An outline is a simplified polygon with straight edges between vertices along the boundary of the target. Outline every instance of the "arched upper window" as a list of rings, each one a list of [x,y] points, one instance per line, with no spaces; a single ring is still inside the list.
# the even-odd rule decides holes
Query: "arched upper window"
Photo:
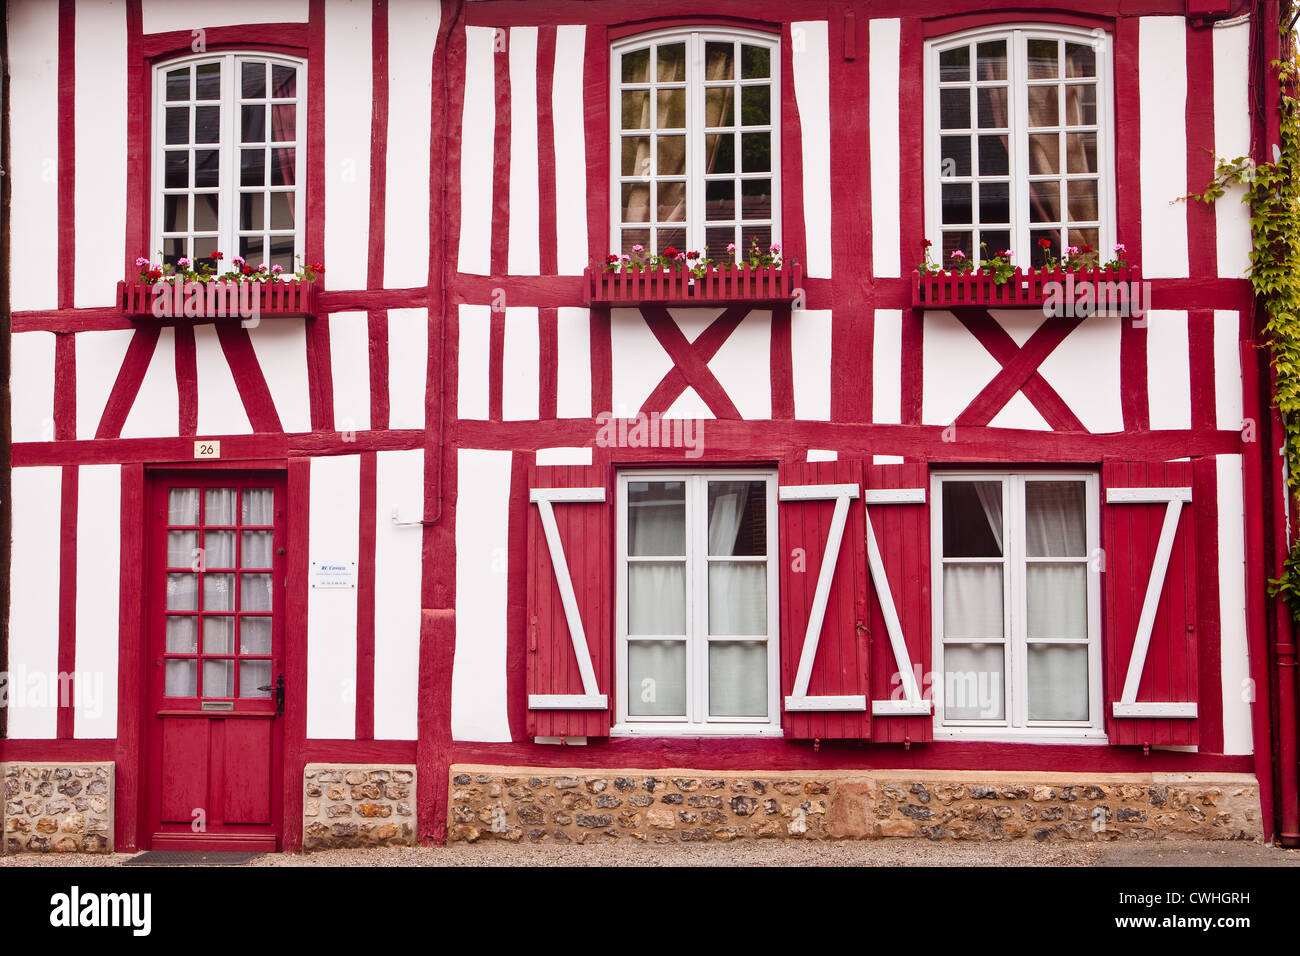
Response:
[[[755,31],[678,31],[636,37],[613,45],[611,60],[613,101],[612,249],[628,252],[637,244],[652,252],[698,250],[715,259],[732,259],[728,244],[746,250],[754,239],[764,250],[779,239],[779,58],[777,37]]]
[[[175,264],[182,256],[198,261],[222,250],[227,264],[236,253],[255,266],[261,262],[293,272],[295,255],[303,254],[305,109],[305,64],[299,59],[256,53],[228,53],[185,58],[159,65],[154,69],[153,198],[150,257],[161,248],[165,261]]]
[[[1104,31],[1055,26],[985,28],[930,42],[926,52],[926,233],[941,246],[945,264],[955,249],[978,261],[983,245],[990,255],[1011,248],[1017,266],[1040,265],[1046,256],[1039,240],[1047,240],[1055,258],[1068,246],[1090,246],[1107,258],[1115,241],[1111,64],[1111,38]]]

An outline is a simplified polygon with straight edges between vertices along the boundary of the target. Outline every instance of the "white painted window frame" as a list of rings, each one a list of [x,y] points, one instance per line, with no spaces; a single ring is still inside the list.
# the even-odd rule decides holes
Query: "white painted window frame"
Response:
[[[618,474],[616,489],[616,723],[611,729],[612,736],[781,736],[780,679],[777,475],[772,469],[736,469],[712,471],[670,470],[623,471]],[[768,635],[764,639],[746,635],[746,640],[764,640],[767,645],[767,715],[763,717],[710,717],[708,713],[708,544],[707,485],[709,481],[756,480],[766,481]],[[686,517],[687,713],[679,718],[660,716],[637,716],[628,714],[628,506],[627,489],[629,481],[682,480],[686,485]],[[735,639],[719,636],[715,640]]]
[[[622,55],[654,43],[683,41],[687,44],[686,117],[687,158],[687,207],[694,213],[686,220],[687,249],[705,251],[705,175],[703,171],[705,82],[703,78],[705,43],[711,41],[735,42],[766,46],[770,51],[771,123],[766,127],[751,127],[750,132],[770,131],[771,137],[771,185],[772,191],[771,244],[781,244],[781,55],[780,38],[774,34],[740,28],[688,29],[676,28],[638,34],[610,44],[610,252],[617,253],[622,247],[621,159],[622,155],[621,96],[623,85],[620,68]],[[733,179],[738,183],[743,179],[740,150],[736,151]],[[652,176],[657,173],[657,151],[651,150]],[[737,85],[757,82],[739,80],[740,59],[735,64]],[[737,129],[740,121],[740,104],[737,100],[735,107]],[[739,191],[735,216],[741,214]],[[648,252],[663,251],[647,245]],[[737,248],[738,259],[746,251]]]
[[[935,739],[1084,744],[1106,744],[1102,684],[1100,542],[1099,476],[1093,471],[976,471],[944,470],[931,474],[932,667],[931,692],[935,700],[933,731]],[[1024,513],[1025,481],[1084,481],[1086,509],[1089,717],[1088,721],[1032,721],[1028,719],[1026,567]],[[1000,481],[1003,487],[1004,538],[1003,557],[1004,669],[1005,719],[945,719],[942,700],[945,684],[943,594],[943,485],[944,481]]]
[[[924,57],[924,177],[925,229],[942,259],[941,157],[939,119],[939,56],[944,50],[976,42],[1005,38],[1008,42],[1008,74],[1010,131],[1011,243],[1014,264],[1027,270],[1031,263],[1029,195],[1027,41],[1035,37],[1092,43],[1097,53],[1098,166],[1099,256],[1105,262],[1117,241],[1115,166],[1114,75],[1113,37],[1109,32],[1062,25],[1025,23],[996,25],[973,29],[926,41]],[[971,180],[979,180],[976,157],[972,155]],[[973,248],[974,260],[979,261],[980,248]],[[973,198],[973,216],[979,207]]]
[[[239,254],[240,150],[241,127],[238,64],[241,60],[252,59],[295,67],[298,71],[295,118],[295,140],[276,144],[277,149],[292,146],[295,150],[294,256],[305,255],[306,175],[308,65],[305,59],[253,49],[243,49],[178,57],[154,65],[152,73],[152,109],[150,209],[150,248],[139,253],[155,262],[163,243],[162,219],[164,213],[166,73],[179,67],[214,62],[222,63],[220,105],[223,112],[220,141],[216,146],[220,153],[220,171],[218,185],[218,248],[224,256],[216,271],[231,269],[231,259]],[[270,250],[264,246],[262,260],[269,262]],[[264,209],[264,217],[270,217],[270,207]],[[193,190],[187,190],[193,206]]]

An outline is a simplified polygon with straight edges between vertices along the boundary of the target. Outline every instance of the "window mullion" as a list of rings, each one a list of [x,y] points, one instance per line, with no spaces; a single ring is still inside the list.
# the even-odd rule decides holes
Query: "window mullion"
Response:
[[[1008,61],[1009,108],[1011,149],[1008,151],[1015,212],[1014,250],[1024,269],[1028,268],[1033,262],[1030,222],[1028,135],[1028,69],[1026,40],[1023,31],[1012,31],[1008,39],[1009,52]]]
[[[687,133],[686,137],[687,153],[686,159],[687,181],[686,251],[702,246],[703,201],[705,192],[703,183],[704,171],[703,130],[705,113],[704,109],[705,43],[703,36],[699,33],[690,35],[690,54],[687,61]]]
[[[1011,595],[1010,610],[1010,627],[1008,638],[1011,667],[1008,683],[1009,695],[1012,706],[1012,726],[1019,728],[1027,727],[1027,693],[1028,689],[1027,670],[1027,590],[1025,549],[1024,495],[1025,483],[1023,474],[1009,477],[1006,519],[1007,554]]]
[[[222,198],[218,205],[219,212],[218,235],[226,262],[239,253],[239,244],[237,239],[239,198],[238,188],[237,163],[239,157],[238,138],[239,133],[237,96],[238,88],[236,81],[237,59],[233,53],[223,59],[223,88],[221,108],[225,111],[224,123],[220,124],[223,140],[219,147],[219,190]]]

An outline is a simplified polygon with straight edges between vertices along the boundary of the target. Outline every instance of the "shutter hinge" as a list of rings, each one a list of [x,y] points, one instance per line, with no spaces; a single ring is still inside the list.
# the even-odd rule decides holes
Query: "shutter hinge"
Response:
[[[535,653],[537,649],[537,618],[535,614],[530,617],[529,638],[529,651]]]

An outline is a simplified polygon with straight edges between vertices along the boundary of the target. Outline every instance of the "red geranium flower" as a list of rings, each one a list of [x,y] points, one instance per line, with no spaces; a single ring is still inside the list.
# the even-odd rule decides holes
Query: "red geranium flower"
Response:
[[[670,246],[664,252],[664,256],[668,258],[675,258],[678,254],[678,250],[674,247]]]
[[[615,254],[611,254],[607,256],[607,263],[615,263],[619,261],[619,256]]]
[[[1040,247],[1044,249],[1049,249],[1051,246],[1051,241],[1045,238],[1040,238],[1037,243]]]
[[[242,270],[242,274],[249,275],[253,273],[252,267],[245,264]]]
[[[148,276],[149,281],[154,282],[162,278],[162,272],[156,269],[149,271]]]
[[[314,263],[311,267],[313,272],[322,273],[326,270],[322,263]]]
[[[223,257],[223,255],[220,251],[216,251],[211,254],[210,258],[216,261],[220,261]]]
[[[1092,253],[1094,251],[1090,245],[1085,244],[1080,248],[1084,254]]]
[[[922,244],[923,248],[929,248],[932,246],[932,242],[928,239],[923,239]]]
[[[697,251],[691,251],[686,254],[688,259],[695,259],[700,257],[700,253]]]

